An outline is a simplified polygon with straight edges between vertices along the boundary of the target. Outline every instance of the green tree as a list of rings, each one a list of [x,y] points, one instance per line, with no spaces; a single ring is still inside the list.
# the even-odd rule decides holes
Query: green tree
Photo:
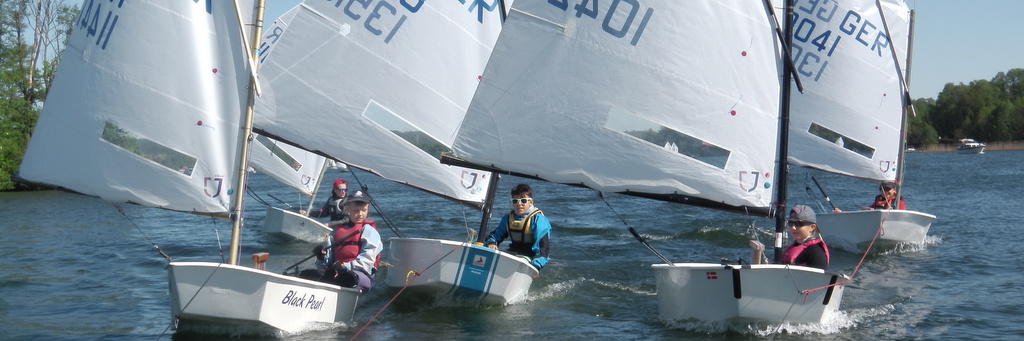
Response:
[[[38,116],[41,105],[53,76],[62,51],[69,35],[77,9],[67,6],[63,0],[44,0],[36,1],[0,0],[0,190],[24,188],[10,180],[10,176],[17,170]]]
[[[939,135],[929,121],[929,114],[934,107],[934,100],[930,98],[921,98],[913,101],[913,110],[908,114],[907,121],[907,143],[911,146],[920,146],[938,143],[939,139]]]

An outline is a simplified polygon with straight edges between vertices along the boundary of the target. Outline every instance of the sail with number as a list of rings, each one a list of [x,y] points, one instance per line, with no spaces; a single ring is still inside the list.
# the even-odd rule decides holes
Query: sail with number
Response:
[[[128,202],[171,210],[226,216],[232,202],[241,136],[240,123],[251,73],[244,54],[239,53],[243,39],[232,7],[230,20],[206,20],[212,16],[199,5],[184,6],[185,18],[192,18],[194,10],[204,12],[189,20],[182,20],[176,15],[169,15],[158,21],[145,12],[158,10],[129,2],[86,1],[62,57],[59,69],[29,144],[18,175],[26,181],[50,185],[115,202]],[[133,29],[142,26],[152,29]]]
[[[757,1],[635,1],[596,2],[577,6],[561,1],[515,3],[455,142],[455,156],[475,165],[489,166],[550,181],[754,215],[776,214],[770,205],[784,203],[785,181],[775,175],[785,148],[778,148],[785,135],[782,84],[783,67],[780,47],[764,3]],[[820,291],[807,290],[834,284],[844,276],[816,268],[777,264],[673,263],[656,252],[666,264],[654,264],[659,315],[663,320],[822,322],[840,307],[843,286]]]
[[[474,164],[489,166],[558,183],[581,184],[600,191],[628,193],[740,212],[767,211],[772,199],[778,127],[780,58],[763,7],[759,2],[653,1],[617,1],[597,3],[599,7],[571,6],[566,2],[516,1],[454,144],[455,156]]]
[[[171,327],[199,331],[222,330],[233,335],[297,333],[314,327],[350,321],[361,291],[264,270],[268,253],[253,254],[254,268],[238,266],[239,249],[248,131],[245,121],[255,91],[250,48],[243,36],[239,9],[234,1],[86,1],[83,5],[20,170],[22,180],[47,184],[114,202],[125,202],[202,215],[229,216],[233,218],[230,248],[226,251],[227,261],[202,262],[174,261],[161,251],[167,262]],[[298,296],[316,298],[314,307],[293,304]]]
[[[910,12],[903,0],[881,0],[882,8],[873,0],[844,0],[827,2],[797,1],[794,11],[793,57],[804,91],[791,96],[789,159],[793,164],[839,174],[878,181],[894,181],[897,177],[902,149],[902,124],[906,85],[902,80],[906,70]]]
[[[911,12],[902,0],[845,0],[826,2],[798,1],[794,8],[793,57],[805,91],[791,94],[791,111],[789,149],[789,161],[794,164],[833,173],[885,183],[902,182],[905,140],[905,122],[910,98],[905,78],[909,65]],[[860,253],[872,248],[885,249],[908,243],[923,243],[935,216],[916,210],[849,210],[820,215],[818,221],[831,246],[851,252]]]
[[[465,113],[500,28],[496,7],[477,2],[398,2],[393,8],[346,6],[320,1],[305,1],[299,8],[270,55],[261,65],[260,76],[272,88],[257,105],[255,127],[261,133],[331,157],[389,179],[475,206],[482,205],[488,184],[486,172],[440,164],[437,157],[450,148],[458,125]]]

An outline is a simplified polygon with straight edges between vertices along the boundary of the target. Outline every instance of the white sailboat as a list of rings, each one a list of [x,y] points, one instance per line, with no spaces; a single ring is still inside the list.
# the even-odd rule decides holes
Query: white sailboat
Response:
[[[595,7],[569,6],[568,2],[517,1],[512,8],[454,145],[455,156],[479,167],[493,166],[504,171],[554,182],[759,216],[771,216],[776,187],[786,188],[775,163],[784,148],[779,147],[781,53],[764,5],[759,1],[653,1],[591,2]],[[846,276],[814,268],[788,265],[722,264],[716,263],[670,263],[652,265],[657,281],[658,312],[662,320],[821,322],[840,307],[844,287],[836,284]]]
[[[252,149],[251,165],[257,170],[296,190],[308,198],[308,203],[304,209],[308,213],[315,203],[317,193],[330,161],[323,157],[258,134]],[[288,237],[307,242],[324,242],[333,230],[325,224],[293,210],[267,205],[265,217],[262,227],[264,233]]]
[[[259,132],[326,155],[358,168],[472,207],[483,207],[492,179],[491,173],[438,163],[439,154],[450,149],[456,131],[466,111],[500,29],[500,8],[476,2],[420,2],[414,7],[404,2],[388,15],[375,17],[371,9],[350,11],[322,1],[304,1],[259,71],[262,79],[271,84],[273,93],[265,94],[258,105],[255,126]],[[390,262],[397,268],[417,271],[418,277],[389,272],[386,286],[441,296],[468,297],[490,303],[508,303],[525,296],[538,271],[520,258],[465,242],[418,238],[394,238],[389,241]]]
[[[304,209],[308,213],[314,204],[318,190],[331,161],[322,156],[313,153],[261,135],[255,135],[255,143],[251,145],[250,164],[253,169],[269,176],[281,183],[294,189],[309,199]],[[299,214],[297,209],[282,208],[267,204],[262,230],[268,234],[291,238],[307,242],[323,242],[333,229],[307,215]],[[297,11],[297,6],[284,14],[263,31],[257,54],[257,66],[271,54],[276,43]],[[253,23],[245,26],[253,29],[246,30],[248,40],[257,26]],[[243,11],[243,18],[254,17]]]
[[[41,183],[115,202],[127,202],[164,209],[233,219],[229,262],[170,262],[167,267],[172,320],[179,329],[225,328],[238,327],[245,332],[298,332],[317,325],[329,325],[350,320],[360,295],[360,291],[237,265],[247,160],[246,138],[251,133],[246,114],[251,103],[253,72],[249,48],[243,36],[239,9],[234,1],[193,2],[136,1],[116,2],[85,0],[46,103],[18,174],[25,181]],[[54,164],[58,160],[75,163],[74,170]]]
[[[906,109],[910,104],[905,80],[910,42],[911,12],[903,0],[845,0],[823,3],[798,1],[796,11],[793,56],[801,76],[804,92],[791,95],[789,160],[792,164],[881,183],[903,184],[905,142],[904,138]],[[829,246],[855,253],[863,253],[870,244],[874,250],[891,248],[904,243],[923,243],[935,215],[909,210],[886,210],[837,211],[818,215],[818,224]]]

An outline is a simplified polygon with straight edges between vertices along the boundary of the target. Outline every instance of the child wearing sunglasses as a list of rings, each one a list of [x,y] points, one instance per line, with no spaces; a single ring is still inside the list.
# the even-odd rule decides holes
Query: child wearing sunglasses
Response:
[[[321,218],[329,215],[331,220],[328,225],[338,224],[349,221],[349,217],[343,207],[347,194],[347,183],[342,179],[336,179],[333,185],[332,195],[327,200],[324,204],[321,209],[309,211],[308,216],[312,218]],[[306,214],[305,210],[300,210],[300,214]]]
[[[502,218],[497,228],[491,232],[486,241],[486,246],[496,251],[503,240],[507,237],[512,241],[507,252],[522,256],[529,257],[531,265],[539,269],[543,268],[548,261],[551,225],[549,221],[538,208],[534,206],[534,201],[531,187],[526,184],[519,184],[512,188],[511,193],[512,211]]]
[[[820,236],[820,231],[816,224],[816,215],[812,208],[806,205],[796,205],[791,208],[787,225],[788,231],[793,243],[785,249],[782,255],[782,264],[790,264],[818,268],[827,270],[830,258],[827,246]],[[752,248],[752,261],[756,264],[760,263],[762,253],[765,245],[757,241],[751,240],[750,244]]]

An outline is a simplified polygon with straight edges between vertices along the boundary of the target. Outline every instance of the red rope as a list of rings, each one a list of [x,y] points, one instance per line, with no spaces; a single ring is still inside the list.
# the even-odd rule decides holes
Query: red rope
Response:
[[[887,219],[887,214],[882,220],[875,235],[869,243],[868,246],[855,267],[849,278],[840,282],[812,289],[804,290],[800,292],[805,295],[804,299],[806,304],[807,296],[812,292],[844,284],[852,281],[861,267],[876,240],[882,235],[884,234],[884,224]]]
[[[363,331],[367,326],[371,323],[393,303],[405,290],[411,284],[411,278],[417,277],[438,263],[443,259],[457,250],[463,247],[465,243],[463,243],[454,248],[444,255],[436,260],[421,271],[417,272],[410,270],[406,270],[407,272],[405,285],[388,301],[377,313],[362,326],[349,340],[355,340]],[[399,268],[386,262],[382,262],[387,266],[398,269]]]

